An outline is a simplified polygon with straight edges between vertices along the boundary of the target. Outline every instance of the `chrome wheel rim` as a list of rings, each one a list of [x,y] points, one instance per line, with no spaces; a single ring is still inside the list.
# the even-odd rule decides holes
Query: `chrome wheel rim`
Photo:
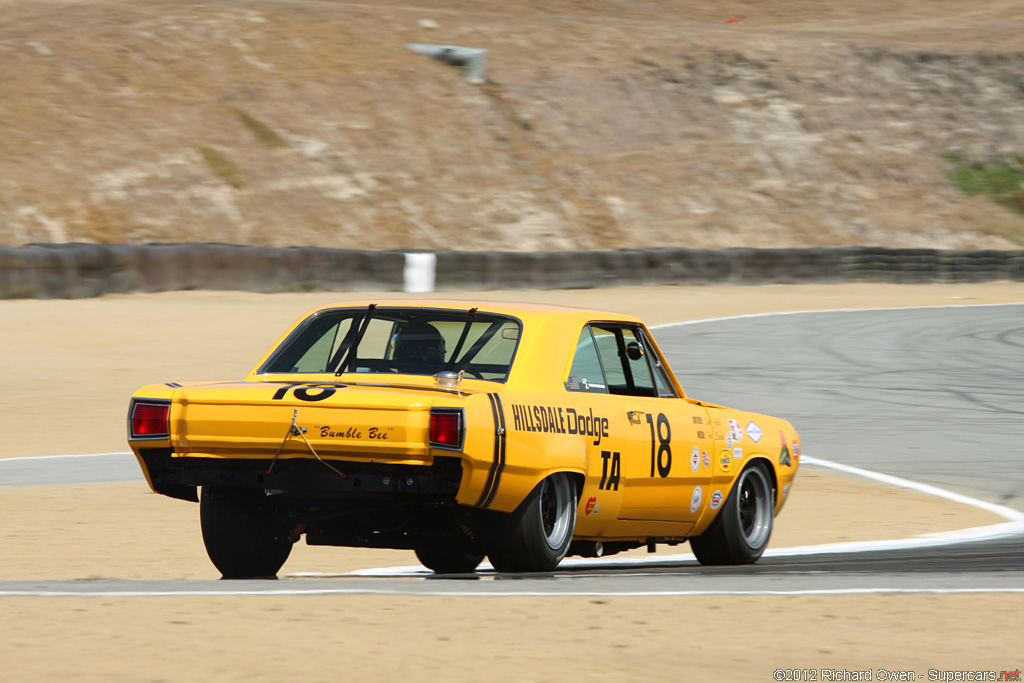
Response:
[[[560,550],[565,543],[567,536],[571,531],[574,509],[572,503],[571,485],[564,476],[550,477],[543,482],[540,498],[541,512],[541,520],[546,543],[553,550]]]
[[[737,500],[740,525],[740,530],[747,545],[753,549],[760,549],[766,545],[771,532],[773,511],[771,489],[767,478],[760,467],[751,467],[743,472],[736,488],[738,496]]]

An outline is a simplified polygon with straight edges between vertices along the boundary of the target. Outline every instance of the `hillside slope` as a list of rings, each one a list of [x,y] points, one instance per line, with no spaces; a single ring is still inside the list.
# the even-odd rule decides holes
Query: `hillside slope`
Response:
[[[511,0],[500,5],[466,0],[354,3],[277,0],[227,0],[207,5],[172,0],[67,2],[0,0],[0,243],[202,241],[281,246],[528,250],[670,245],[707,248],[862,245],[1016,249],[1024,243],[1024,218],[981,197],[967,198],[948,181],[947,150],[975,159],[998,159],[1024,148],[1024,5],[1010,1],[929,2],[926,17],[919,2],[866,0],[852,9],[808,1],[710,3]],[[460,45],[488,49],[487,82],[469,84],[458,68],[415,54],[405,46],[413,42]]]

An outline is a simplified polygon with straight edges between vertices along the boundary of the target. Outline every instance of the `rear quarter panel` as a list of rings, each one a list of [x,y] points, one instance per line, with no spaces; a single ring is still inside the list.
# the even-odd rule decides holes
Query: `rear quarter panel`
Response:
[[[705,512],[691,532],[696,535],[704,531],[718,514],[730,494],[739,474],[756,461],[767,466],[771,473],[775,490],[774,512],[777,516],[784,506],[798,468],[801,448],[798,434],[789,422],[781,418],[708,405],[714,436],[713,475],[709,501]]]

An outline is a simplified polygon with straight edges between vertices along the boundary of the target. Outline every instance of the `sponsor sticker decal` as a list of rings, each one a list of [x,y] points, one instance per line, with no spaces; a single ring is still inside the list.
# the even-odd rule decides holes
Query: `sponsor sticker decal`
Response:
[[[720,454],[719,463],[719,468],[724,472],[729,472],[732,466],[732,460],[729,451],[724,451]]]
[[[738,421],[734,419],[729,419],[728,422],[730,433],[734,442],[740,442],[743,438],[743,430]]]
[[[726,444],[726,448],[731,448],[732,446],[732,437],[730,433],[726,433],[725,438]]]
[[[585,508],[585,514],[588,516],[592,514],[597,514],[599,507],[599,503],[595,497],[590,497],[587,502]]]
[[[732,455],[734,460],[741,460],[743,457],[743,450],[741,446],[735,446],[732,450]]]
[[[789,450],[784,433],[780,431],[781,449],[779,460],[780,466],[792,466],[792,462]]]
[[[700,507],[702,500],[702,489],[699,485],[695,487],[691,500],[690,510],[691,514],[696,512]]]
[[[721,504],[723,496],[721,490],[715,490],[712,494],[710,500],[710,510],[717,510]],[[786,488],[788,489],[788,484]]]
[[[759,442],[762,435],[762,432],[759,426],[755,422],[749,421],[746,427],[746,433],[755,443]]]
[[[691,468],[694,473],[697,472],[700,465],[701,457],[700,451],[698,447],[694,445],[691,455]]]
[[[711,464],[710,459],[708,452],[705,449],[702,453],[702,463],[704,467],[710,467]]]

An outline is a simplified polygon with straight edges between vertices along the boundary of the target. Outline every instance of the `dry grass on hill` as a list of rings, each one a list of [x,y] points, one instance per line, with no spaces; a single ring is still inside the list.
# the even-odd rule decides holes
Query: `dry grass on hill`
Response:
[[[981,197],[969,198],[951,185],[943,152],[954,151],[970,159],[995,160],[1024,149],[1024,5],[1004,0],[828,3],[799,0],[714,4],[659,0],[641,3],[516,0],[498,5],[465,0],[369,3],[227,0],[210,5],[187,2],[0,0],[0,131],[0,244],[78,241],[117,242],[190,241],[367,248],[574,249],[669,245],[700,247],[838,245],[1018,248],[1024,240],[1024,217]],[[415,54],[405,46],[412,42],[464,45],[488,49],[487,83],[468,84],[457,69]]]

